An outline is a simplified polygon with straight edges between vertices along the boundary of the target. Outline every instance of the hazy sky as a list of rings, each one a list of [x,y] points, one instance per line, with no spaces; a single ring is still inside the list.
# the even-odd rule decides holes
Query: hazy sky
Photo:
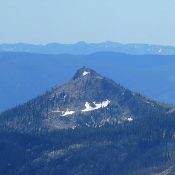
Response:
[[[41,43],[55,42],[68,43],[72,43],[83,40],[89,42],[113,41],[125,43],[149,43],[162,44],[175,45],[175,0],[0,0],[0,43],[13,43],[18,42]]]

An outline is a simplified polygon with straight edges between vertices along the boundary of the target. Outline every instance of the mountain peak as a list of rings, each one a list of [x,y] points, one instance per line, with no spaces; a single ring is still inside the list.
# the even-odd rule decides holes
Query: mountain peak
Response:
[[[73,77],[73,80],[84,77],[91,76],[91,77],[94,76],[92,77],[97,76],[101,76],[93,70],[88,68],[84,66],[82,68],[78,69]]]
[[[23,133],[26,131],[29,133],[36,132],[40,132],[40,127],[44,131],[48,131],[58,129],[64,129],[82,127],[101,127],[107,125],[115,126],[121,123],[132,122],[142,117],[149,117],[151,114],[159,116],[159,115],[166,116],[172,108],[170,107],[165,107],[136,93],[130,91],[109,79],[100,75],[93,70],[85,67],[83,67],[77,71],[72,79],[62,85],[55,88],[45,94],[30,101],[19,107],[17,107],[0,115],[0,128],[6,129],[16,130]]]

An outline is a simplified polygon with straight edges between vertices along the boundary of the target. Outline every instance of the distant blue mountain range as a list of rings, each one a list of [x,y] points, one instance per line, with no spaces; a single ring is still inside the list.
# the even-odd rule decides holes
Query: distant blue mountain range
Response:
[[[111,52],[104,52],[87,55],[70,55],[66,54],[56,55],[23,53],[2,52],[0,54],[0,111],[7,109],[22,103],[43,93],[47,90],[56,85],[59,85],[69,80],[76,70],[84,66],[91,68],[123,85],[125,87],[161,101],[171,103],[175,103],[175,56],[157,55],[136,55],[122,54]]]
[[[91,54],[97,52],[115,52],[140,55],[138,54],[148,54],[169,55],[175,55],[175,47],[169,46],[154,45],[144,44],[124,44],[112,42],[94,43],[78,42],[80,43],[72,44],[66,44],[52,43],[45,45],[36,45],[23,43],[13,44],[1,44],[0,47],[0,51],[17,52],[41,53],[44,54],[65,54],[63,53],[72,54]]]

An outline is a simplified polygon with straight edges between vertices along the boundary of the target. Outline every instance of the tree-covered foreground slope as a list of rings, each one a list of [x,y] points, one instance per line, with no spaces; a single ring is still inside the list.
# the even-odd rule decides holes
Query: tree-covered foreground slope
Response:
[[[175,124],[174,117],[168,116],[168,118],[161,117],[157,117],[143,118],[140,120],[130,123],[121,124],[114,127],[108,126],[104,126],[100,128],[81,128],[73,130],[72,129],[66,130],[60,130],[48,133],[36,135],[30,135],[15,133],[1,133],[0,148],[0,173],[4,175],[28,175],[32,174],[43,175],[56,175],[60,174],[75,175],[75,174],[86,175],[92,174],[93,175],[103,174],[116,175],[126,175],[130,174],[137,175],[161,175],[166,174],[173,175],[175,166],[175,155],[174,148],[175,144],[174,135]]]
[[[0,114],[0,174],[7,175],[57,175],[61,174],[74,175],[151,175],[173,175],[175,172],[175,111],[173,106],[164,105],[149,99],[139,94],[132,92],[109,79],[104,77],[90,69],[84,67],[79,69],[70,81],[60,86],[54,88],[43,95],[28,102],[22,105]]]

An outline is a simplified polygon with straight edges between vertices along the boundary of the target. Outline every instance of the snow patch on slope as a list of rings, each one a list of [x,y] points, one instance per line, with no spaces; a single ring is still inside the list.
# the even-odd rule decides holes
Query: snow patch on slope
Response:
[[[162,53],[162,49],[160,48],[158,51],[158,53]]]
[[[89,102],[86,102],[85,105],[85,109],[82,110],[82,112],[87,112],[95,110],[102,108],[108,107],[107,106],[111,103],[109,102],[111,101],[108,100],[104,101],[100,103],[93,102],[93,103],[95,106],[96,107],[92,107]]]
[[[84,71],[83,74],[83,76],[85,76],[89,74],[90,74],[90,72]]]
[[[110,101],[108,100],[104,101],[103,101],[100,103],[93,102],[93,106],[90,106],[92,105],[88,102],[85,103],[85,109],[81,110],[82,113],[83,112],[87,112],[97,110],[101,108],[103,108],[107,107],[110,103]],[[80,111],[71,111],[67,109],[67,111],[61,111],[57,109],[58,110],[52,111],[51,112],[55,113],[59,113],[63,114],[59,116],[65,116],[72,115],[76,112],[80,112]]]
[[[127,120],[130,122],[134,121],[133,120],[132,116],[131,118],[130,116]]]
[[[63,111],[61,111],[59,109],[51,111],[53,113],[63,113]]]
[[[65,116],[74,114],[75,112],[76,111],[71,111],[67,110],[66,112],[62,112],[64,113],[60,116]]]

